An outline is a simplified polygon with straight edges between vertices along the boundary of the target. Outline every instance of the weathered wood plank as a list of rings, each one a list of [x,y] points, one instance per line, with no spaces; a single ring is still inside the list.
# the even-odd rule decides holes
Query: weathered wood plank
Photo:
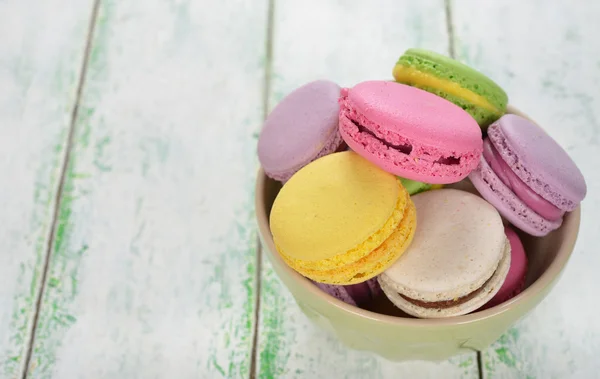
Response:
[[[15,0],[0,1],[0,183],[0,281],[0,378],[20,378],[27,350],[43,268],[61,166],[63,162],[68,129],[78,81],[92,4],[91,0],[79,1],[57,0],[26,2]]]
[[[269,101],[271,108],[284,96],[295,88],[309,81],[324,78],[335,81],[344,86],[350,86],[363,80],[376,79],[390,80],[392,68],[401,53],[407,48],[415,46],[431,48],[442,52],[447,51],[448,45],[443,1],[384,1],[368,2],[360,1],[326,2],[312,0],[301,2],[276,2],[274,20],[272,91]],[[441,363],[411,362],[398,364],[345,348],[340,342],[322,332],[303,315],[286,288],[280,281],[265,258],[263,262],[263,274],[258,347],[257,376],[261,378],[354,378],[416,377],[420,378],[479,377],[475,353]]]
[[[541,0],[529,1],[477,2],[465,1],[454,1],[453,13],[457,55],[462,59],[489,74],[506,89],[512,103],[540,122],[557,141],[567,149],[585,175],[588,185],[588,195],[583,204],[582,224],[576,250],[562,278],[553,291],[541,305],[505,335],[491,348],[483,353],[485,376],[489,378],[597,378],[600,366],[597,354],[600,350],[600,325],[597,321],[597,289],[600,285],[597,269],[600,265],[600,257],[597,253],[597,237],[600,233],[596,217],[600,209],[600,162],[597,158],[600,127],[600,47],[596,37],[600,32],[600,3],[587,1],[576,6],[567,2]]]
[[[262,99],[266,5],[264,1],[208,2],[159,0],[101,1],[90,61],[60,208],[59,220],[29,373],[32,378],[188,378],[247,377],[250,367],[255,297],[255,255],[256,239],[253,217],[253,183],[256,169],[254,136],[263,116]]]

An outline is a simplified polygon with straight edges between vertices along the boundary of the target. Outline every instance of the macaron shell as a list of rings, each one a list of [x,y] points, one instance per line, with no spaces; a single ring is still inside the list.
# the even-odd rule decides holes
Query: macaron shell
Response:
[[[289,266],[308,278],[321,283],[347,285],[363,282],[381,273],[402,254],[412,239],[415,228],[415,209],[409,195],[396,177],[384,171],[353,152],[347,151],[329,155],[311,163],[299,171],[283,186],[273,204],[270,216],[270,226],[276,248],[282,258]]]
[[[380,81],[362,82],[349,90],[342,90],[340,117],[340,133],[350,148],[388,172],[409,179],[434,184],[454,183],[463,179],[475,168],[482,151],[481,130],[475,121],[463,110],[449,102],[425,91],[397,83]]]
[[[312,265],[308,265],[302,261],[292,261],[280,252],[282,259],[291,267],[305,276],[310,278],[318,282],[339,285],[348,285],[363,282],[379,275],[397,260],[406,250],[411,243],[416,229],[416,211],[413,203],[409,201],[405,209],[402,220],[398,226],[387,239],[367,255],[353,262],[349,261],[347,264],[329,269],[331,261],[317,262],[322,264],[316,268]],[[405,193],[408,200],[409,195]]]
[[[325,284],[317,282],[312,282],[322,290],[332,296],[348,304],[360,307],[370,302],[382,293],[379,283],[376,278],[373,278],[368,281],[352,285],[346,286]]]
[[[428,302],[434,302],[453,299],[462,297],[478,289],[493,275],[503,254],[506,240],[500,215],[490,204],[481,198],[470,193],[453,189],[440,189],[419,194],[412,197],[417,211],[417,229],[411,245],[400,259],[383,273],[382,277],[389,279],[388,284],[393,283],[395,290],[410,298]]]
[[[576,208],[586,195],[587,187],[583,175],[564,149],[538,125],[522,117],[508,113],[489,127],[488,134],[490,140],[502,158],[520,179],[539,195],[562,210],[571,211]]]
[[[432,189],[432,184],[416,181],[404,178],[399,178],[402,184],[406,189],[411,196]]]
[[[396,132],[409,141],[415,140],[413,150],[417,150],[421,147],[436,147],[449,153],[453,152],[457,154],[470,152],[474,150],[482,150],[481,130],[469,115],[459,107],[437,96],[425,91],[399,83],[383,81],[365,81],[347,90],[347,101],[356,112],[379,127],[377,133],[383,135]]]
[[[383,228],[392,215],[400,195],[398,180],[353,152],[341,152],[324,157],[308,165],[301,170],[284,185],[274,202],[270,216],[271,228],[276,245],[284,251],[287,257],[307,261],[319,261],[337,256],[355,248]],[[396,224],[382,236],[380,243],[390,235]]]
[[[505,228],[505,232],[511,246],[511,264],[506,278],[498,292],[483,308],[489,308],[502,303],[512,298],[520,293],[524,289],[527,272],[528,260],[523,246],[518,236],[514,230],[507,226]]]
[[[533,236],[543,236],[560,227],[562,223],[562,219],[555,221],[551,221],[543,218],[532,210],[515,195],[512,190],[505,185],[482,157],[479,166],[469,175],[469,179],[480,194],[484,198],[496,208],[501,215],[517,228]]]
[[[412,303],[403,298],[396,290],[394,284],[390,279],[384,275],[379,276],[378,280],[385,295],[400,309],[410,315],[420,318],[441,318],[459,316],[469,313],[479,308],[496,295],[506,277],[510,267],[511,254],[510,253],[510,245],[506,239],[503,251],[503,256],[491,278],[484,284],[480,292],[471,299],[455,306],[444,308],[425,308]]]
[[[364,138],[345,128],[341,128],[340,133],[350,148],[381,168],[386,171],[402,177],[417,181],[427,182],[433,184],[446,184],[458,182],[466,177],[472,171],[473,159],[470,159],[468,163],[461,166],[456,165],[450,166],[436,164],[392,150],[379,142],[368,137]]]
[[[345,151],[347,147],[339,132],[331,133],[329,140],[328,139],[324,144],[323,148],[311,159],[310,159],[309,163],[327,155],[337,152]],[[283,171],[279,173],[272,172],[269,176],[272,178],[285,184],[298,170],[305,166],[305,164],[300,164],[300,165],[286,171]]]
[[[460,97],[436,88],[417,86],[417,87],[427,91],[443,98],[462,108],[472,116],[484,131],[489,125],[498,119],[501,115],[505,113],[505,108],[500,112],[491,112],[490,110],[474,104]]]
[[[400,63],[403,59],[408,62],[416,58],[421,60],[423,69],[445,79],[453,80],[461,85],[461,87],[469,89],[476,93],[489,98],[498,108],[506,108],[508,101],[508,97],[505,91],[489,77],[473,68],[456,60],[441,54],[428,50],[412,48],[407,50],[400,59]],[[418,64],[414,61],[409,63]]]
[[[271,112],[266,119],[258,140],[258,158],[267,175],[277,180],[286,181],[291,175],[304,166],[319,157],[336,151],[342,142],[337,128],[339,108],[338,100],[341,88],[335,83],[324,80],[309,83],[295,90],[285,97]]]
[[[416,181],[404,178],[399,177],[400,181],[409,194],[412,196],[422,192],[444,188],[444,184],[433,184]]]
[[[408,49],[400,58],[394,68],[394,77],[400,82],[405,82],[398,75],[398,69],[402,67],[411,68],[449,83],[458,85],[461,89],[470,91],[477,96],[481,96],[487,102],[496,109],[491,110],[458,94],[454,91],[449,91],[442,87],[423,82],[407,83],[435,94],[448,100],[466,110],[484,128],[505,113],[508,101],[505,91],[496,83],[487,76],[460,62],[440,54],[431,51],[420,49]]]
[[[318,282],[314,282],[321,290],[334,297],[348,304],[356,306],[358,304],[354,300],[349,294],[345,287],[347,286],[332,285]]]

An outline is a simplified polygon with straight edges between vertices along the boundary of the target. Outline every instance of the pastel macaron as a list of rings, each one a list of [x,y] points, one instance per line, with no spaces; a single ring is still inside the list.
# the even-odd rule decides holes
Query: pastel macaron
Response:
[[[468,112],[478,123],[484,129],[491,123],[503,115],[506,111],[508,98],[504,90],[488,77],[472,68],[453,59],[431,51],[419,49],[409,49],[398,60],[393,70],[393,75],[396,81],[429,91],[452,102]]]
[[[381,81],[367,81],[341,91],[339,124],[342,137],[351,149],[388,172],[404,178],[432,184],[442,184],[458,182],[463,179],[477,166],[482,150],[482,135],[481,130],[473,118],[461,108],[442,98],[417,88],[393,82]]]
[[[321,290],[334,297],[348,304],[361,307],[370,303],[378,296],[382,293],[381,288],[376,278],[372,278],[364,282],[346,286],[338,285],[334,285],[315,282],[315,283]]]
[[[411,196],[419,193],[431,190],[439,189],[443,187],[443,185],[437,184],[431,184],[412,180],[404,178],[399,178],[402,184]]]
[[[312,162],[297,172],[282,188],[274,201],[270,216],[270,227],[277,251],[286,263],[302,275],[320,283],[346,285],[364,282],[382,272],[401,256],[411,242],[416,226],[415,208],[408,194],[397,178],[351,151],[346,151],[329,155]]]
[[[399,308],[410,315],[421,318],[438,318],[462,315],[479,308],[489,301],[499,290],[507,275],[510,265],[510,245],[505,235],[502,220],[495,208],[477,195],[454,189],[440,189],[419,194],[412,197],[417,211],[417,229],[411,244],[405,253],[378,278],[385,295]]]
[[[478,168],[470,174],[470,180],[482,196],[497,208],[500,213],[514,226],[533,236],[543,236],[561,226],[564,213],[574,210],[585,197],[587,189],[583,175],[564,149],[541,128],[525,118],[508,113],[488,128],[488,136],[484,142],[484,150]]]
[[[266,175],[278,181],[285,182],[297,171],[315,159],[346,148],[338,131],[338,120],[340,87],[331,81],[321,80],[306,84],[287,95],[270,113],[265,121],[258,140],[258,157]]]
[[[497,293],[482,309],[490,308],[509,300],[522,292],[525,286],[528,266],[528,260],[522,243],[516,232],[510,226],[505,226],[505,232],[511,247],[511,257],[510,268],[506,278],[500,289]]]

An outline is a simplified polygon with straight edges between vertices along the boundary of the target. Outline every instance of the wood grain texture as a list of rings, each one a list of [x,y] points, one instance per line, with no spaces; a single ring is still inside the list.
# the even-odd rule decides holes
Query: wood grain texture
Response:
[[[0,378],[20,378],[27,349],[41,280],[60,171],[64,156],[71,113],[74,102],[91,9],[92,1],[49,0],[32,5],[18,0],[0,1],[0,247]]]
[[[253,182],[255,174],[255,133],[261,124],[266,9],[264,1],[198,2],[194,1],[148,0],[127,1],[103,0],[100,6],[87,75],[61,202],[59,219],[29,372],[31,378],[232,378],[249,376],[255,297],[255,258],[256,238],[253,217]]]
[[[483,364],[486,378],[587,378],[598,377],[600,362],[597,356],[600,349],[600,325],[597,321],[597,290],[600,286],[600,277],[597,272],[600,262],[596,247],[600,230],[596,217],[600,210],[600,161],[596,157],[599,151],[600,119],[600,47],[596,37],[600,32],[600,4],[596,2],[578,2],[576,6],[568,2],[540,0],[531,1],[475,2],[465,0],[453,2],[454,28],[456,35],[456,50],[459,58],[488,74],[505,88],[512,103],[539,122],[570,154],[584,174],[588,185],[588,194],[582,205],[582,218],[579,238],[571,260],[557,286],[540,306],[508,332],[491,348],[483,353]]]
[[[280,1],[275,4],[273,46],[272,88],[269,104],[271,108],[293,89],[310,81],[320,79],[330,79],[346,87],[364,80],[380,79],[391,80],[393,65],[404,50],[414,46],[427,47],[445,52],[448,47],[443,1],[378,1],[374,2],[354,1],[326,2],[312,0],[302,2]],[[303,315],[286,288],[278,278],[265,257],[263,265],[258,349],[257,378],[384,378],[393,377],[438,378],[479,377],[475,353],[440,363],[413,362],[392,363],[365,353],[347,349],[336,339],[324,333]]]

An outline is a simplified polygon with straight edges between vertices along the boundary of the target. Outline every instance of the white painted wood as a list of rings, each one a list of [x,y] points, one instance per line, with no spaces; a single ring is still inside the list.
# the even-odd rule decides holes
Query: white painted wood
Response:
[[[581,229],[575,252],[561,280],[543,303],[483,354],[485,377],[492,378],[596,378],[600,371],[600,324],[598,320],[598,291],[600,287],[598,243],[600,228],[596,217],[600,210],[600,160],[598,160],[600,123],[600,45],[597,41],[600,30],[600,3],[592,1],[570,3],[554,0],[516,1],[453,1],[454,27],[457,42],[456,51],[460,58],[487,73],[501,84],[509,95],[510,101],[539,122],[574,158],[587,180],[588,194],[583,206]]]
[[[391,80],[393,66],[404,50],[410,47],[426,47],[443,52],[447,51],[448,45],[443,1],[400,1],[384,0],[372,2],[358,1],[328,1],[309,0],[301,2],[281,1],[275,4],[273,50],[272,95],[269,100],[271,108],[288,93],[297,87],[310,81],[323,78],[335,81],[344,86],[350,86],[364,80],[380,79]],[[265,258],[264,262],[259,330],[257,378],[373,378],[474,378],[478,376],[477,362],[475,353],[440,363],[416,362],[392,363],[365,353],[347,349],[339,341],[323,332],[303,315],[286,288],[280,281]]]
[[[94,43],[60,209],[59,222],[30,368],[30,378],[235,378],[249,376],[253,326],[256,235],[253,218],[253,184],[256,170],[254,133],[258,130],[262,116],[263,67],[267,9],[265,1],[240,1],[102,0]]]
[[[17,0],[0,1],[0,244],[0,378],[20,378],[21,365],[24,360],[38,292],[60,169],[63,159],[67,134],[85,42],[92,1],[55,0],[28,2]]]

